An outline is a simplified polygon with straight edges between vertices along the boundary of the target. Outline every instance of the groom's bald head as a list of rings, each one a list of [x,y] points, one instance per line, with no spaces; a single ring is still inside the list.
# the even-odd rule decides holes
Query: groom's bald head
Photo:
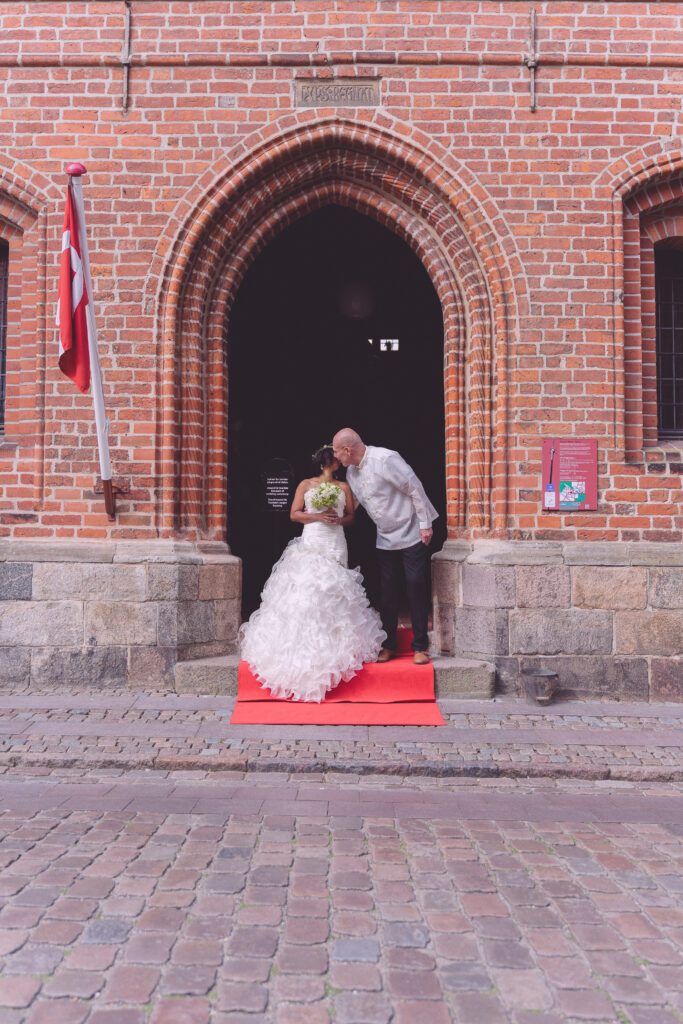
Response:
[[[360,462],[365,449],[365,445],[360,436],[356,431],[351,428],[346,427],[337,432],[333,439],[333,448],[335,457],[340,461],[343,466],[356,465]]]

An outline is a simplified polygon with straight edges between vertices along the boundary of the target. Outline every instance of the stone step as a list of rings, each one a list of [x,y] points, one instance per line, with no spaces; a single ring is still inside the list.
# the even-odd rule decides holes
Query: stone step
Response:
[[[485,699],[493,697],[495,684],[495,670],[492,664],[482,661],[452,657],[437,656],[433,659],[437,697],[457,697],[463,699]],[[217,657],[192,660],[177,663],[175,671],[175,689],[177,693],[212,695],[237,695],[237,675],[239,658],[236,654]]]
[[[180,694],[225,695],[236,695],[239,655],[225,655],[214,657],[177,662],[175,669],[175,691]]]
[[[436,694],[438,698],[455,697],[463,699],[492,699],[495,691],[495,666],[490,662],[449,656],[434,656],[433,661],[435,673]]]

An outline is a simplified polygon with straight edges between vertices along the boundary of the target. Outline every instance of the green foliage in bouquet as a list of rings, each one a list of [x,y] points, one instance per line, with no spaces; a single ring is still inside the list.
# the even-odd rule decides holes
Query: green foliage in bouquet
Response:
[[[317,511],[325,511],[329,509],[334,509],[341,494],[341,488],[336,484],[324,482],[315,487],[311,500],[311,505]]]

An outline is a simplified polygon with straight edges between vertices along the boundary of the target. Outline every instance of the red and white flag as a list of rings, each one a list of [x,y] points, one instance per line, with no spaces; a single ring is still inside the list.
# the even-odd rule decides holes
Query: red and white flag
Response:
[[[89,297],[81,254],[77,216],[71,189],[68,187],[63,230],[59,278],[59,297],[56,322],[59,329],[59,368],[84,393],[89,390],[91,377],[88,332],[89,328],[87,310]]]
[[[105,412],[100,364],[98,353],[97,329],[92,304],[92,290],[85,223],[81,176],[86,173],[86,169],[80,162],[67,165],[66,172],[70,178],[66,202],[63,230],[59,277],[59,297],[56,320],[59,331],[59,368],[84,393],[91,389],[93,402],[100,468],[107,513],[112,520],[115,514],[111,464],[108,443],[108,423]]]

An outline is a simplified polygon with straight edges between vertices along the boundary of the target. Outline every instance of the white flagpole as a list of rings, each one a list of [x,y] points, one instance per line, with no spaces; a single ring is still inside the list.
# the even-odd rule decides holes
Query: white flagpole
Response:
[[[100,465],[100,473],[103,485],[106,512],[110,519],[115,519],[115,504],[112,481],[112,475],[108,441],[109,424],[105,413],[101,373],[98,351],[97,332],[94,311],[94,300],[87,242],[81,176],[87,171],[82,163],[72,163],[66,166],[66,172],[69,177],[77,217],[80,249],[88,300],[86,311],[88,331],[88,343],[90,363],[91,390],[93,399]]]

